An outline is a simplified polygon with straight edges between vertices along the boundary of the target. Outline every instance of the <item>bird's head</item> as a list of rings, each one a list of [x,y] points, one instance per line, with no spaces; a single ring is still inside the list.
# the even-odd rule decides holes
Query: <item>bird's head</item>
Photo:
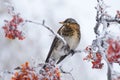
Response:
[[[59,22],[59,23],[67,26],[71,24],[77,24],[77,21],[75,19],[71,18],[67,18],[65,21],[61,22]]]

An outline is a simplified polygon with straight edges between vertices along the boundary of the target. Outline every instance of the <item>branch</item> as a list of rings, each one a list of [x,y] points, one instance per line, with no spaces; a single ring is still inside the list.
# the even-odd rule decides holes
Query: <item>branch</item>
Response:
[[[72,69],[68,72],[64,71],[61,65],[59,68],[61,72],[61,73],[68,74],[72,77],[72,80],[75,80],[72,74],[71,75],[71,71],[74,69]]]
[[[63,41],[63,42],[66,46],[67,44],[63,37],[56,33],[49,27],[45,25],[45,23],[44,19],[42,23],[36,22],[29,20],[24,21],[26,22],[33,23],[39,25],[40,25],[46,28],[47,29],[54,35]]]
[[[115,22],[119,24],[120,24],[120,20],[114,19],[105,19],[106,21],[110,23],[111,22]]]
[[[10,70],[12,71],[4,70],[6,71],[1,71],[0,69],[0,80],[6,80],[6,78],[9,79],[6,77],[11,76],[14,74],[14,71]]]
[[[111,65],[113,64],[108,63],[108,66],[107,77],[108,80],[112,80],[112,72]]]

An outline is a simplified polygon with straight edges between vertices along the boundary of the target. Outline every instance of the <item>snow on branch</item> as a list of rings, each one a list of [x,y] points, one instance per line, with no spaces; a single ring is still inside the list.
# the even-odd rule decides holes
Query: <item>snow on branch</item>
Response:
[[[46,25],[45,26],[45,21],[44,19],[42,23],[29,20],[25,20],[25,22],[33,23],[39,25],[43,26],[44,27],[50,31],[51,33],[63,41],[64,44],[67,45],[66,40],[65,42],[64,38],[54,31],[49,27]]]
[[[98,4],[95,8],[97,11],[96,20],[97,22],[94,28],[94,32],[98,35],[101,33],[98,31],[98,27],[99,28],[101,24],[104,25],[106,22],[107,26],[102,26],[105,28],[110,26],[108,25],[111,23],[116,23],[120,24],[120,11],[117,11],[117,15],[116,13],[115,17],[110,16],[107,12],[106,10],[108,7],[104,2],[103,0],[97,0]]]
[[[26,22],[32,23],[43,26],[44,27],[47,29],[54,35],[63,41],[64,45],[67,45],[66,40],[65,42],[64,38],[54,31],[49,27],[45,25],[45,23],[44,19],[42,23],[29,20],[24,20],[21,16],[20,18],[20,14],[15,12],[14,7],[13,6],[9,6],[8,9],[8,14],[13,17],[12,18],[11,20],[5,20],[5,25],[3,27],[5,33],[5,37],[10,38],[8,39],[12,39],[19,38],[17,39],[22,40],[26,37],[24,37],[22,31],[20,31],[19,32],[18,27],[22,26],[26,23],[28,23]]]
[[[91,60],[92,66],[93,64],[92,68],[101,69],[102,69],[102,68],[104,64],[104,63],[101,62],[103,58],[105,60],[108,66],[107,79],[110,80],[114,80],[112,73],[113,73],[113,69],[112,65],[113,63],[117,63],[120,64],[120,36],[115,37],[114,35],[111,35],[109,30],[107,29],[110,27],[111,23],[114,24],[114,23],[116,24],[120,24],[120,11],[117,11],[116,15],[113,17],[107,13],[106,9],[109,7],[104,3],[104,1],[102,0],[97,0],[98,3],[96,7],[95,8],[97,12],[96,17],[96,24],[94,28],[94,31],[96,35],[96,39],[93,40],[91,45],[86,48],[86,51],[89,53],[84,60]],[[101,33],[99,27],[103,27],[103,30],[102,28]]]

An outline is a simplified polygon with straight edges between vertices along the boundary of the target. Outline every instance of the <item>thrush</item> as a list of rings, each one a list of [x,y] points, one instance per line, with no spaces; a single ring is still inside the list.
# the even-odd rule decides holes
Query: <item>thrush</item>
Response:
[[[60,63],[63,59],[64,60],[71,52],[73,55],[74,51],[78,45],[80,41],[81,38],[80,27],[76,20],[72,18],[69,18],[64,21],[59,23],[63,25],[62,26],[58,31],[57,33],[62,37],[64,37],[62,38],[66,41],[67,45],[65,45],[63,41],[59,38],[56,36],[55,37],[51,46],[47,57],[45,62],[48,63],[49,63],[50,58],[51,59],[54,60],[56,64]]]

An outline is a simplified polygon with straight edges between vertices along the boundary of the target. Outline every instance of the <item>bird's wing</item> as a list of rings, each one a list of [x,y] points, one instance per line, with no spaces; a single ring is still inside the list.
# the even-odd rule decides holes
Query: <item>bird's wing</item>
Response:
[[[52,52],[54,49],[58,41],[58,38],[56,36],[53,41],[50,49],[47,57],[45,62],[49,63],[47,62],[49,62],[50,55],[51,57]]]
[[[69,55],[63,55],[65,56],[61,56],[60,58],[57,62],[57,64],[58,64]]]
[[[49,63],[47,62],[49,62],[49,58],[50,58],[54,49],[54,48],[58,46],[57,44],[59,39],[56,35],[53,41],[50,49],[47,57],[45,62]],[[63,27],[63,25],[58,31],[57,33],[60,35],[61,31]]]
[[[67,52],[69,53],[66,55],[61,56],[59,60],[57,61],[57,65],[58,64],[69,55],[72,54],[73,57],[74,52],[75,51],[71,50]]]

